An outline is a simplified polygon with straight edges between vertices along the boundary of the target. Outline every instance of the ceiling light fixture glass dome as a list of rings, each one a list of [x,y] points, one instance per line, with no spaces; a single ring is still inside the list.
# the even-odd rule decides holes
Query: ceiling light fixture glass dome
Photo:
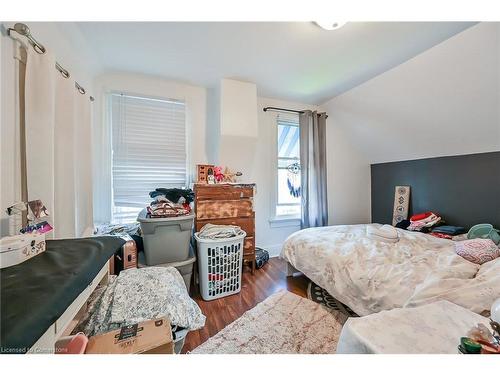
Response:
[[[320,27],[326,30],[335,30],[340,28],[346,24],[348,22],[342,22],[322,21],[315,21],[314,23]]]

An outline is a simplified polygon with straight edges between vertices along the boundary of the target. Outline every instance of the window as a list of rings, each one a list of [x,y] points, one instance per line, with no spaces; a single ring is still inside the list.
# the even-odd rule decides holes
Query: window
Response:
[[[301,187],[300,164],[300,157],[299,124],[298,115],[279,114],[277,118],[277,199],[275,217],[291,217],[296,218],[300,217],[301,211]]]
[[[112,132],[112,222],[121,223],[134,221],[139,211],[147,206],[150,202],[149,192],[159,187],[185,187],[187,183],[187,165],[185,107],[184,102],[118,94],[110,94],[110,113]]]

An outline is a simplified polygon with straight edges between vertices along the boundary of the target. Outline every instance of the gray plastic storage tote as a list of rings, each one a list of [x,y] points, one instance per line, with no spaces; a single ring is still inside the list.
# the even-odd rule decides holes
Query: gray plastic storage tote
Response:
[[[137,219],[141,227],[143,238],[145,258],[146,265],[151,266],[160,264],[185,261],[189,258],[190,239],[191,239],[194,218],[195,214],[166,218],[151,218],[147,217],[147,210],[143,209],[139,214]]]

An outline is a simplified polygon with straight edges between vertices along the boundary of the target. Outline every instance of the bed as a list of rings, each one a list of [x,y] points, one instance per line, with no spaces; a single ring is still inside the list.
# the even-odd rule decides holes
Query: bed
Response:
[[[285,241],[281,255],[291,266],[302,273],[315,283],[328,291],[332,296],[348,306],[360,316],[399,307],[413,307],[441,300],[447,300],[478,313],[488,310],[495,299],[500,297],[500,258],[486,263],[480,266],[470,262],[455,254],[453,241],[434,237],[430,235],[398,229],[399,242],[393,243],[375,240],[367,236],[367,230],[380,228],[382,224],[368,224],[366,225],[345,225],[304,229],[293,234]]]
[[[54,350],[54,341],[65,333],[71,321],[99,282],[104,281],[108,274],[108,260],[125,243],[121,238],[108,236],[88,238],[47,241],[47,247],[45,252],[20,264],[0,270],[1,290],[1,319],[0,346],[3,353],[49,353]]]

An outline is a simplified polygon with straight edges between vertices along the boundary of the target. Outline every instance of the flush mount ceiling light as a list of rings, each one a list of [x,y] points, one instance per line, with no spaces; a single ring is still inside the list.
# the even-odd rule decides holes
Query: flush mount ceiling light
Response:
[[[340,28],[346,24],[348,22],[337,22],[325,21],[327,22],[321,21],[315,21],[314,23],[320,27],[326,30],[335,30]]]

